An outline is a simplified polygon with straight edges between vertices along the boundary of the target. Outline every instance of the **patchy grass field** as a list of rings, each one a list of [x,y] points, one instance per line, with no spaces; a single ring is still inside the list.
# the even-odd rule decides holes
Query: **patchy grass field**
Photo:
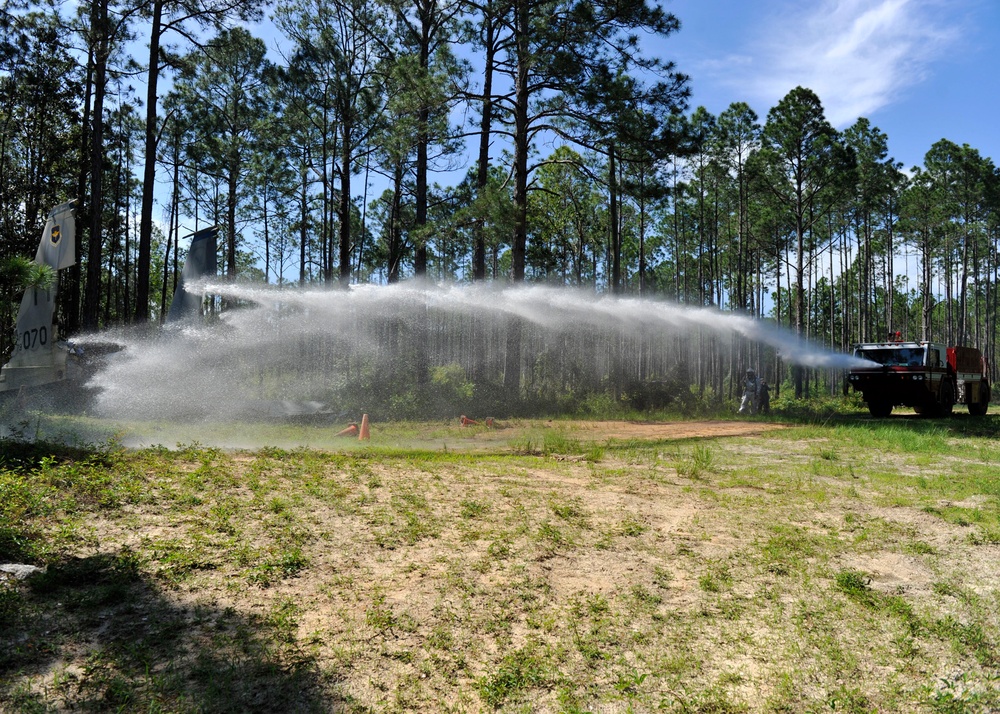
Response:
[[[0,467],[0,561],[47,565],[29,580],[0,582],[0,710],[14,712],[81,710],[141,712],[417,711],[636,712],[994,712],[1000,705],[1000,448],[993,435],[1000,421],[959,417],[950,420],[858,419],[817,426],[770,425],[755,421],[658,424],[524,422],[493,430],[443,425],[378,425],[371,443],[345,442],[335,451],[267,448],[234,452],[204,447],[76,450],[4,444]]]

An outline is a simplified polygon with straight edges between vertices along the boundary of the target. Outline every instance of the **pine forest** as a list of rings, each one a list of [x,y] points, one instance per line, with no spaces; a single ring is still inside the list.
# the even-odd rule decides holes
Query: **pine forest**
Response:
[[[282,0],[266,6],[241,0],[87,0],[64,4],[8,0],[0,12],[0,358],[12,353],[16,312],[26,285],[56,278],[30,263],[50,208],[76,199],[77,264],[59,274],[58,325],[63,336],[163,321],[193,230],[218,225],[220,276],[290,290],[425,280],[435,284],[540,284],[750,316],[836,352],[891,334],[983,349],[995,382],[1000,310],[1000,171],[975,148],[944,139],[928,147],[921,166],[905,167],[888,154],[888,136],[863,116],[841,131],[826,119],[821,97],[805,86],[792,89],[762,117],[740,101],[716,115],[690,103],[692,77],[670,60],[670,41],[684,20],[648,0]],[[666,388],[719,400],[735,398],[740,372],[749,364],[794,397],[840,393],[844,375],[832,370],[801,370],[746,338],[684,332],[652,342],[622,329],[597,349],[581,334],[554,347],[526,328],[469,325],[463,315],[451,329],[482,336],[488,356],[462,338],[433,337],[438,369],[457,364],[471,383],[533,398],[586,389],[645,404]],[[587,355],[587,368],[567,364],[573,354]]]

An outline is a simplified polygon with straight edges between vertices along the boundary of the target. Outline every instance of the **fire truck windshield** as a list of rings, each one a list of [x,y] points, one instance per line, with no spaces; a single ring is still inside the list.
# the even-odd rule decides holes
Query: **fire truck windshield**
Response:
[[[855,356],[875,362],[885,366],[922,366],[924,362],[925,348],[868,348],[856,350]]]

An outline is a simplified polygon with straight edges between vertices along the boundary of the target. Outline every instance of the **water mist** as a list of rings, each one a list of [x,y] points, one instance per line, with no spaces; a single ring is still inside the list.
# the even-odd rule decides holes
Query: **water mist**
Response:
[[[364,285],[345,290],[299,290],[210,282],[198,288],[240,306],[226,311],[214,324],[163,330],[153,337],[116,337],[123,348],[88,384],[98,391],[93,410],[100,416],[119,419],[240,420],[282,414],[282,408],[303,414],[320,404],[335,417],[394,405],[395,414],[420,417],[406,410],[411,391],[438,386],[445,402],[474,398],[462,382],[466,376],[475,381],[502,383],[510,325],[518,324],[521,381],[541,392],[599,386],[610,372],[624,372],[636,380],[657,379],[686,358],[678,345],[684,340],[706,335],[721,341],[737,336],[773,347],[786,362],[821,368],[850,368],[861,361],[804,342],[788,331],[745,316],[679,306],[665,301],[604,296],[580,290],[537,286],[499,288],[495,286],[422,287],[413,283],[388,287]],[[438,403],[433,417],[449,409],[457,414],[462,404]],[[478,399],[489,399],[495,391],[479,390]],[[491,412],[498,407],[485,403],[481,408]]]

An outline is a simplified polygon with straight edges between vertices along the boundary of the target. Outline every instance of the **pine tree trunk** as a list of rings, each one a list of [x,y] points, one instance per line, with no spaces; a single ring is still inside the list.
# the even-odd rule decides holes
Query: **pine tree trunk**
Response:
[[[97,46],[94,57],[94,100],[92,124],[90,164],[91,202],[90,229],[88,238],[87,275],[84,299],[83,328],[95,331],[99,325],[100,287],[100,276],[102,261],[103,201],[103,144],[104,132],[103,107],[106,89],[107,66],[109,50],[108,0],[97,0],[92,7],[91,24],[92,37],[97,38]]]
[[[617,179],[617,172],[615,160],[615,146],[613,142],[609,142],[608,150],[609,194],[609,227],[610,231],[609,240],[611,251],[611,291],[615,294],[620,294],[622,290],[621,263],[621,241],[619,221]]]
[[[143,323],[149,320],[149,302],[151,259],[153,196],[155,188],[156,152],[158,142],[157,127],[157,87],[159,74],[160,46],[162,27],[163,0],[154,0],[149,46],[149,64],[147,72],[147,87],[145,128],[143,185],[140,220],[140,229],[137,260],[136,301],[134,318],[136,322]]]

